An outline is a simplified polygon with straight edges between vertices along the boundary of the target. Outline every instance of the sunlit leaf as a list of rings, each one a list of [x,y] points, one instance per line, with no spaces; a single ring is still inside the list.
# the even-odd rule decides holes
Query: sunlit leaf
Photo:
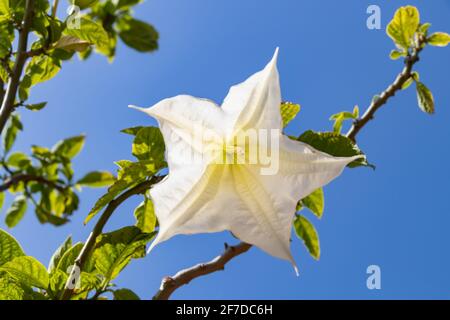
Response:
[[[387,33],[394,41],[398,46],[406,50],[412,45],[413,37],[419,26],[420,21],[419,12],[416,7],[410,6],[406,6],[398,9],[395,14],[393,18],[388,25],[386,29]]]
[[[4,271],[11,275],[14,278],[27,285],[43,289],[47,289],[49,282],[49,277],[46,269],[39,261],[34,258],[30,256],[21,256],[15,258],[11,261],[7,262],[0,267],[0,271]]]
[[[422,83],[420,82],[416,82],[416,86],[417,94],[418,104],[421,110],[429,114],[433,114],[435,111],[434,99],[432,94],[430,90]]]
[[[320,244],[318,234],[312,223],[308,219],[303,216],[298,215],[294,221],[294,228],[298,237],[303,240],[306,247],[313,258],[317,260],[320,258]]]

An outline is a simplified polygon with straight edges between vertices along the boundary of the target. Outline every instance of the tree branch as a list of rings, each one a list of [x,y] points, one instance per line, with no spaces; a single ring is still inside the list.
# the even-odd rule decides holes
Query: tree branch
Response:
[[[10,79],[9,79],[5,95],[0,110],[0,134],[1,134],[10,115],[14,109],[14,104],[20,80],[27,57],[28,36],[33,14],[33,10],[34,0],[26,0],[24,16],[19,34],[18,45],[18,49],[15,62]]]
[[[66,191],[64,187],[59,185],[55,182],[50,180],[48,180],[43,177],[30,174],[19,174],[9,177],[11,178],[6,179],[4,183],[0,185],[0,192],[6,191],[7,190],[12,186],[18,184],[19,182],[23,182],[25,183],[35,181],[33,182],[38,182],[44,184],[45,184],[61,192],[62,192]]]
[[[147,180],[126,191],[110,202],[98,220],[75,261],[75,266],[72,270],[65,285],[65,289],[61,295],[61,300],[69,300],[73,294],[74,289],[71,289],[71,283],[77,273],[77,268],[81,272],[88,258],[95,247],[97,237],[102,233],[104,227],[111,216],[118,207],[131,196],[144,193],[154,184],[162,180],[163,176],[154,176],[149,180]]]
[[[249,250],[252,245],[242,242],[234,246],[228,248],[220,255],[209,262],[197,265],[180,271],[172,277],[166,277],[162,280],[160,288],[153,298],[155,300],[167,300],[175,290],[196,278],[202,276],[224,269],[225,264],[234,258]],[[356,141],[356,136],[367,123],[374,118],[376,111],[384,105],[390,97],[394,96],[397,91],[401,90],[402,86],[412,77],[412,69],[415,63],[419,61],[419,54],[422,50],[422,46],[425,42],[425,37],[420,37],[417,42],[417,46],[412,51],[405,59],[405,66],[400,74],[398,74],[395,80],[386,90],[381,93],[379,98],[372,102],[361,118],[355,121],[346,136],[354,142]]]
[[[352,126],[348,132],[346,136],[354,142],[356,141],[356,136],[363,127],[370,121],[374,118],[376,111],[386,104],[389,98],[394,96],[397,91],[401,90],[403,85],[412,77],[412,69],[415,63],[419,61],[419,53],[423,50],[422,46],[426,41],[425,37],[421,36],[418,40],[417,46],[413,48],[412,53],[408,55],[405,59],[405,65],[402,71],[397,76],[394,82],[384,91],[380,94],[378,98],[373,100],[361,118],[355,120]]]
[[[182,286],[187,284],[194,279],[217,271],[224,270],[225,265],[232,259],[248,251],[252,246],[252,245],[242,242],[234,246],[229,246],[225,243],[225,251],[220,255],[208,262],[199,264],[187,269],[180,271],[172,277],[165,277],[162,281],[161,286],[157,293],[154,295],[153,300],[167,300],[175,290]]]

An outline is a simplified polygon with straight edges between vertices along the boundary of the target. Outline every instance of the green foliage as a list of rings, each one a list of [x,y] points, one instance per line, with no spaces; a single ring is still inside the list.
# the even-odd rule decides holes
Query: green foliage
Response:
[[[430,90],[422,83],[418,81],[416,81],[416,85],[418,104],[419,106],[422,111],[429,114],[433,114],[435,111],[434,103],[434,99],[432,94]]]
[[[47,104],[47,102],[40,102],[42,103],[30,104],[26,104],[25,107],[29,110],[34,111],[38,111],[43,109]]]
[[[42,56],[37,56],[33,57],[26,67],[25,74],[21,82],[19,89],[19,98],[24,101],[28,99],[29,92],[31,87],[39,83],[47,81],[54,77],[58,73],[61,68],[61,64],[59,60],[53,57],[44,55]]]
[[[287,126],[291,120],[292,121],[296,116],[301,108],[299,104],[295,104],[291,102],[282,102],[280,106],[280,111],[282,119],[283,124],[283,128]]]
[[[8,273],[12,277],[24,284],[31,287],[35,287],[43,289],[47,289],[49,282],[49,277],[46,269],[39,261],[32,257],[28,256],[19,256],[8,262],[0,266],[0,272],[3,271]]]
[[[72,246],[72,237],[70,236],[66,238],[66,239],[57,249],[53,254],[50,260],[48,267],[48,271],[50,274],[54,272],[63,256]]]
[[[71,159],[77,155],[80,152],[84,145],[85,140],[85,136],[84,135],[80,135],[65,139],[59,142],[53,147],[52,152],[57,156],[63,157],[64,158]]]
[[[55,47],[55,48],[60,49],[62,49],[68,52],[76,51],[77,52],[82,52],[86,50],[90,47],[91,43],[88,41],[80,39],[75,36],[69,35],[64,35],[56,42]]]
[[[319,218],[321,218],[323,214],[324,208],[324,196],[323,189],[319,188],[306,197],[300,200],[297,205],[297,211],[298,211],[302,210],[304,206],[305,207],[309,209],[313,214]]]
[[[2,136],[3,140],[2,139],[4,152],[6,155],[11,149],[16,139],[18,132],[23,130],[23,126],[20,120],[20,118],[18,114],[13,114],[8,121],[8,122],[5,128],[5,132]]]
[[[406,52],[404,51],[392,50],[390,53],[390,57],[392,60],[396,60],[402,57],[406,56]]]
[[[406,6],[398,9],[395,14],[394,17],[388,25],[386,30],[389,36],[402,51],[402,52],[407,51],[409,47],[413,44],[414,36],[419,26],[420,22],[420,17],[417,8],[410,6]]]
[[[437,33],[433,33],[428,39],[427,37],[427,43],[433,46],[444,47],[446,47],[450,41],[450,36],[448,33],[442,32],[435,32]]]
[[[96,187],[104,187],[109,186],[115,182],[116,178],[112,173],[105,171],[94,171],[87,174],[82,178],[76,182],[76,184],[81,186]]]
[[[109,40],[107,32],[104,29],[101,24],[97,23],[87,16],[80,17],[79,27],[77,24],[72,29],[70,26],[65,29],[64,34],[65,35],[71,36],[77,39],[83,40],[95,46],[100,49],[108,46]]]
[[[297,235],[304,243],[310,254],[314,259],[318,260],[320,257],[320,244],[318,234],[312,223],[308,219],[301,215],[297,215],[294,221],[294,228]]]
[[[149,161],[155,164],[157,168],[165,166],[164,154],[165,150],[165,146],[164,142],[163,137],[159,129],[154,127],[142,127],[137,133],[134,139],[132,147],[132,153],[138,160]]]
[[[414,81],[419,81],[419,73],[417,72],[412,72],[412,76],[403,84],[402,89],[403,90],[407,89]]]
[[[20,245],[15,238],[5,231],[0,228],[0,266],[1,266],[17,257],[24,256],[25,254],[23,250]]]
[[[129,289],[121,288],[123,289],[118,289],[113,292],[114,300],[140,300],[139,296],[131,290]]]
[[[104,234],[99,238],[93,255],[93,259],[95,262],[95,268],[105,277],[105,281],[107,282],[114,279],[131,260],[133,258],[141,258],[145,256],[146,244],[154,237],[156,233],[143,233],[138,227],[126,227],[116,231]]]
[[[387,33],[393,40],[399,50],[393,50],[390,55],[391,59],[397,59],[405,56],[405,60],[409,59],[413,53],[424,48],[426,44],[434,46],[443,47],[447,46],[450,41],[450,34],[443,32],[436,32],[428,36],[431,23],[420,23],[420,18],[419,11],[414,6],[406,6],[398,9],[395,14],[394,17],[387,27]],[[412,72],[412,76],[402,85],[402,89],[406,89],[414,82],[416,82],[416,89],[419,108],[426,113],[433,114],[435,110],[433,94],[424,84],[419,81],[419,74],[416,72]]]
[[[154,231],[157,224],[157,219],[154,210],[153,203],[149,198],[145,198],[134,211],[134,215],[136,219],[136,225],[141,231],[145,233],[149,233]]]
[[[27,201],[25,197],[26,196],[21,195],[17,197],[16,197],[11,206],[7,211],[6,214],[5,221],[6,225],[10,228],[12,228],[18,224],[23,217],[26,211],[27,205]]]
[[[117,180],[109,187],[107,193],[102,196],[95,204],[89,213],[84,222],[85,224],[91,220],[97,213],[114,199],[118,195],[123,191],[134,186],[139,183],[142,182],[154,174],[158,171],[157,167],[151,161],[147,161],[133,162],[121,162],[124,166],[119,169],[118,174]]]
[[[362,151],[348,138],[344,136],[334,132],[314,132],[310,130],[303,133],[297,140],[305,143],[320,151],[324,152],[333,156],[340,157],[349,157],[359,155],[363,155]],[[361,158],[354,161],[347,166],[351,168],[359,166],[369,166],[365,158]]]
[[[335,114],[330,117],[330,120],[334,120],[333,131],[336,133],[341,133],[342,127],[343,122],[346,120],[353,120],[358,119],[359,115],[359,110],[358,106],[354,106],[353,112],[349,112],[345,111]]]
[[[158,41],[159,35],[155,28],[149,24],[145,22],[133,18],[130,16],[126,15],[121,17],[118,21],[117,25],[118,31],[119,36],[124,43],[138,51],[143,52],[150,52],[156,50],[158,47]]]

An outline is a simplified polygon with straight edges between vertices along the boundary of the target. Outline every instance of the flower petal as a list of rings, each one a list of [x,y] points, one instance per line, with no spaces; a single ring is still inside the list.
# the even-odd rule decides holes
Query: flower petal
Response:
[[[226,114],[230,116],[233,120],[230,127],[227,132],[229,136],[236,134],[239,130],[256,129],[282,129],[282,122],[280,114],[280,109],[281,97],[278,71],[276,65],[278,53],[278,47],[272,59],[262,71],[256,73],[240,84],[231,87],[229,92],[222,105],[222,108]]]

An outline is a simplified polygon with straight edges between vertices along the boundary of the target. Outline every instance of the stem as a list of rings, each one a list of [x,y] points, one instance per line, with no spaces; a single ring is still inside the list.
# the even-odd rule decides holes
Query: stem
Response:
[[[249,250],[252,245],[242,242],[232,247],[227,247],[224,253],[207,263],[197,265],[180,271],[172,277],[167,277],[162,280],[160,288],[153,298],[155,300],[167,300],[175,290],[196,278],[219,270],[223,270],[226,263]],[[417,45],[405,59],[405,66],[400,74],[398,74],[394,82],[384,91],[383,91],[378,99],[372,102],[361,118],[355,121],[346,136],[355,142],[357,135],[360,131],[369,121],[373,119],[376,111],[384,105],[390,97],[394,96],[397,91],[401,90],[403,85],[412,75],[412,69],[415,63],[419,61],[419,53],[423,50],[422,46],[425,42],[425,37],[420,37],[418,41]]]
[[[0,192],[2,192],[8,190],[11,186],[15,185],[20,182],[24,182],[24,183],[33,181],[48,185],[49,186],[61,192],[65,192],[65,188],[59,185],[55,182],[44,178],[43,177],[29,174],[17,174],[7,179],[4,183],[0,185]]]
[[[54,18],[56,17],[57,10],[59,2],[59,0],[54,0],[52,6],[51,16]]]
[[[157,293],[154,295],[153,300],[168,300],[173,292],[180,287],[187,284],[192,280],[198,277],[210,274],[217,271],[224,270],[225,265],[233,258],[246,252],[252,247],[252,245],[242,242],[234,246],[229,246],[225,243],[225,251],[220,255],[209,262],[196,265],[188,269],[182,270],[180,271],[172,277],[167,277],[162,280],[161,286]]]
[[[144,193],[154,184],[160,181],[164,177],[160,176],[154,176],[150,179],[140,183],[139,184],[123,193],[115,199],[110,202],[98,220],[75,261],[75,266],[72,270],[69,276],[63,292],[61,295],[61,300],[69,300],[73,294],[74,289],[70,289],[71,280],[73,280],[78,271],[81,272],[88,258],[95,247],[97,237],[102,233],[104,227],[111,216],[118,207],[131,196]]]
[[[27,57],[28,34],[33,15],[33,8],[34,0],[26,0],[24,16],[19,34],[18,45],[18,50],[16,56],[16,60],[13,68],[11,77],[10,77],[4,99],[3,100],[0,111],[0,134],[1,134],[10,115],[14,109],[14,103],[20,80]]]
[[[405,65],[403,69],[397,76],[394,82],[386,89],[380,95],[378,99],[374,99],[361,118],[355,120],[352,126],[348,132],[346,136],[354,142],[356,141],[356,136],[359,132],[367,123],[373,119],[376,112],[380,108],[387,103],[388,99],[394,96],[397,91],[401,90],[403,85],[412,77],[412,69],[415,63],[419,61],[419,54],[422,50],[422,44],[426,42],[424,37],[419,37],[417,46],[411,51],[413,52],[405,58]]]

